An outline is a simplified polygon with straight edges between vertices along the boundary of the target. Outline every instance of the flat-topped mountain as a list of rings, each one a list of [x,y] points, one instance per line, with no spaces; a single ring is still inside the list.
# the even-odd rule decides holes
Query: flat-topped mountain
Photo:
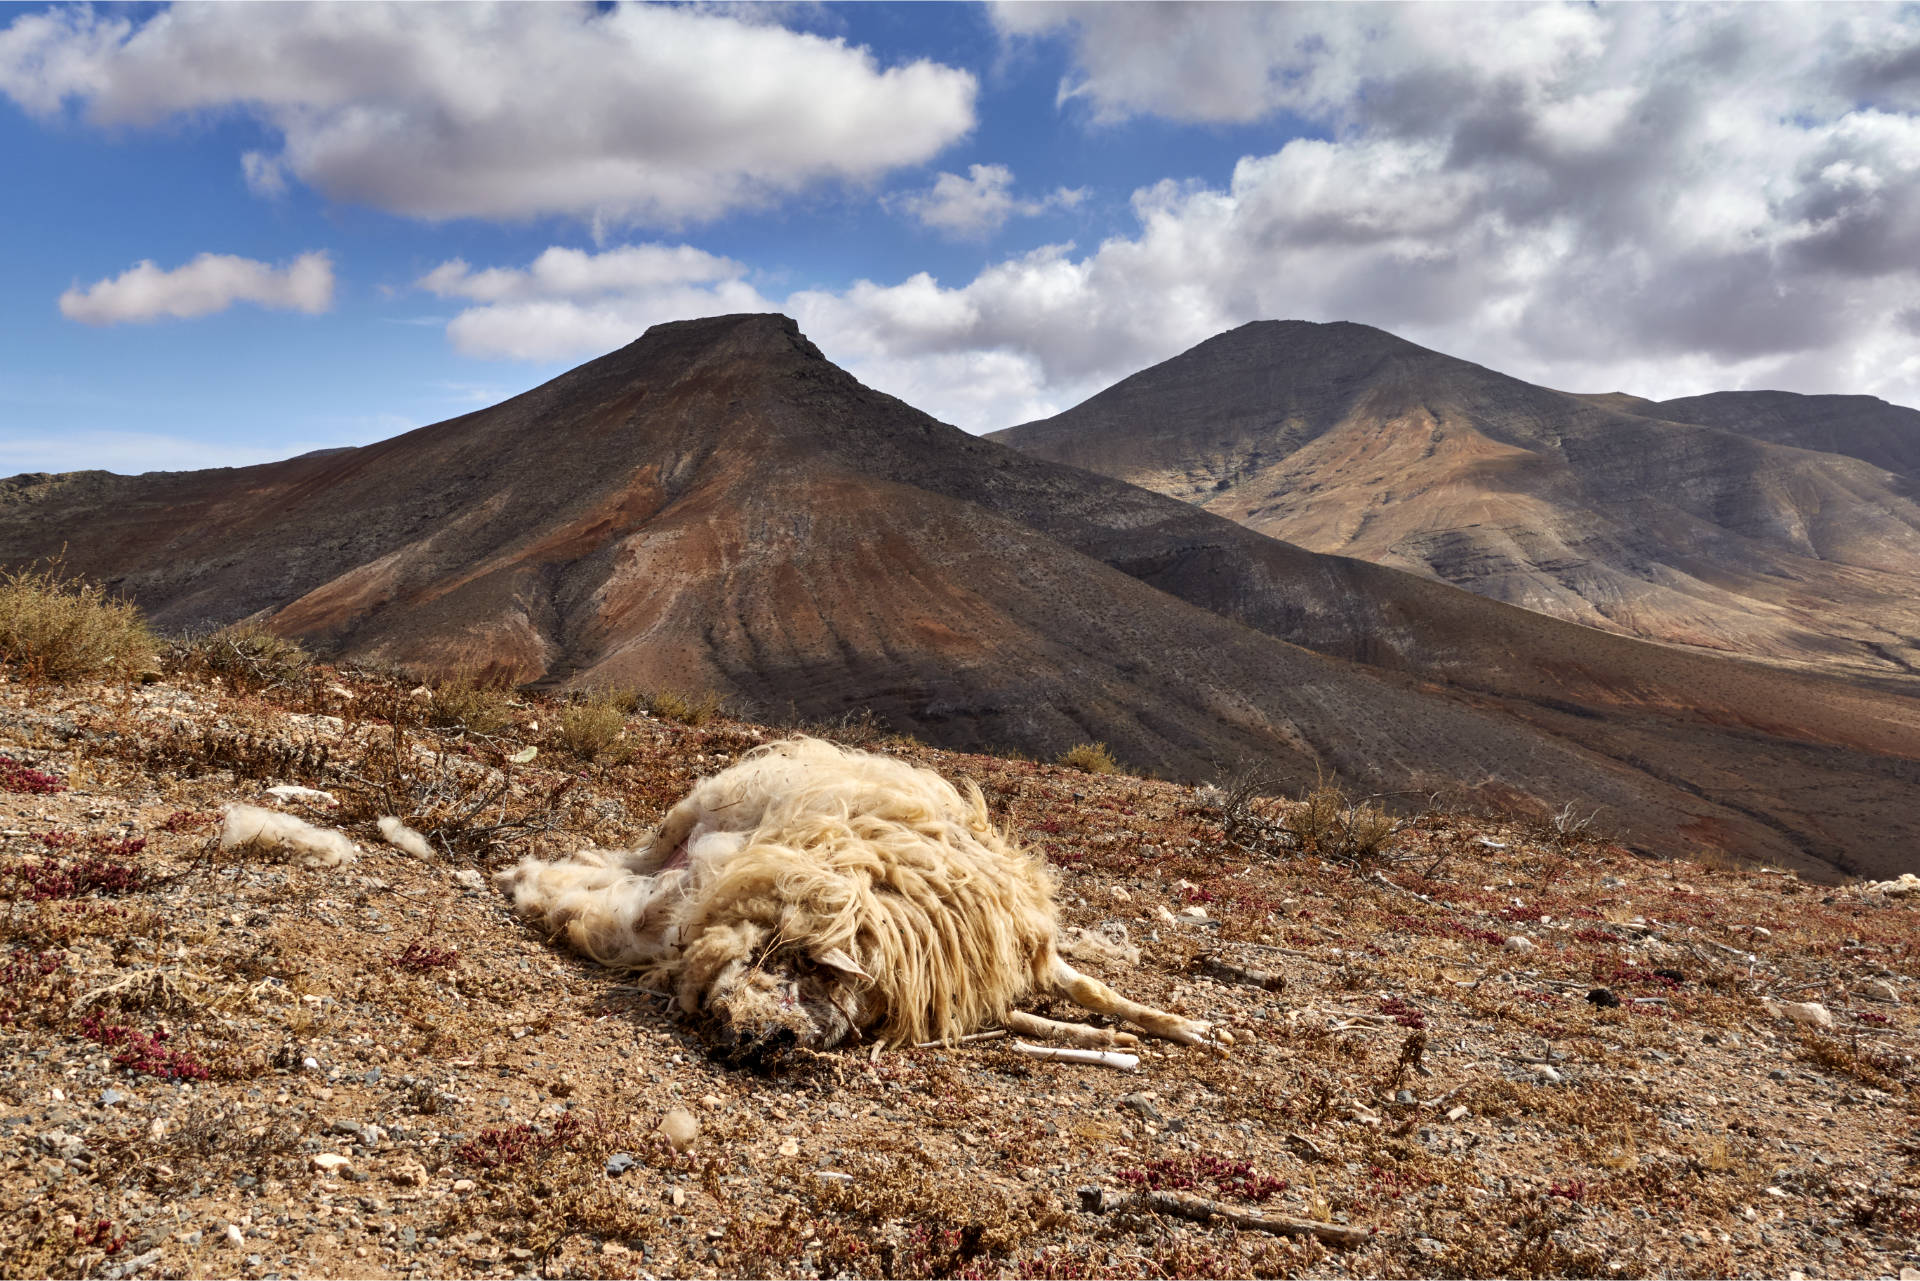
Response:
[[[1327,769],[1364,791],[1455,791],[1492,802],[1599,807],[1649,850],[1719,848],[1811,868],[1886,869],[1920,836],[1920,704],[1885,690],[1758,669],[1581,629],[1393,569],[1302,550],[1160,494],[968,436],[861,384],[825,359],[784,316],[733,316],[656,326],[636,342],[500,405],[362,448],[244,469],[125,477],[93,472],[0,481],[0,562],[16,564],[66,548],[67,564],[131,595],[164,628],[203,628],[254,616],[326,653],[428,670],[489,669],[523,682],[719,691],[749,709],[821,719],[868,706],[894,725],[946,746],[1016,748],[1050,757],[1074,742],[1102,738],[1130,763],[1193,779],[1253,763],[1295,788]]]
[[[1245,325],[1127,379],[1061,415],[994,434],[1012,447],[1152,488],[1298,545],[1413,570],[1508,603],[1623,634],[1792,663],[1894,673],[1920,671],[1920,516],[1911,480],[1920,453],[1920,414],[1867,398],[1734,393],[1657,404],[1627,395],[1575,396],[1535,386],[1362,325],[1275,321]]]

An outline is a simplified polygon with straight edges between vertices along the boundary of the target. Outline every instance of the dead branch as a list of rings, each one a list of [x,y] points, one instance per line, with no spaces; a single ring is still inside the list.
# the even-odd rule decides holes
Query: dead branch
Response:
[[[1206,1223],[1217,1217],[1243,1229],[1289,1236],[1309,1236],[1329,1244],[1356,1247],[1371,1238],[1375,1229],[1271,1214],[1230,1206],[1201,1197],[1179,1192],[1143,1190],[1122,1205],[1126,1208],[1145,1210]]]
[[[1285,977],[1277,973],[1249,968],[1223,960],[1212,954],[1204,954],[1194,962],[1195,968],[1214,976],[1234,983],[1261,988],[1277,993],[1283,991],[1287,985]]]

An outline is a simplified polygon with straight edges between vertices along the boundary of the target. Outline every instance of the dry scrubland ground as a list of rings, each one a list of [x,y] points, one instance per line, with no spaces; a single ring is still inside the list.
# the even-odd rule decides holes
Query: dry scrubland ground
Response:
[[[404,685],[357,673],[297,672],[277,685],[247,662],[185,670],[148,685],[0,687],[0,912],[0,1273],[99,1277],[569,1275],[1031,1276],[1896,1275],[1920,1261],[1915,955],[1920,902],[1763,872],[1641,862],[1577,831],[1432,815],[1395,839],[1395,859],[1357,867],[1273,849],[1272,830],[1182,786],[1049,765],[940,752],[847,726],[840,735],[980,782],[1003,819],[1060,868],[1067,924],[1124,926],[1141,959],[1093,966],[1133,997],[1225,1023],[1239,1042],[1228,1054],[1154,1045],[1134,1073],[1025,1060],[1000,1043],[797,1058],[761,1076],[715,1064],[665,1003],[537,938],[477,876],[521,854],[636,839],[690,784],[775,732],[656,703],[688,719],[468,700],[469,731],[429,728]],[[329,789],[337,809],[282,803],[361,842],[358,863],[323,871],[216,848],[216,810],[283,783]],[[1374,1229],[1353,1249],[1106,1207],[1142,1188],[1190,1190],[1227,1203]],[[415,859],[379,842],[373,820],[390,812],[429,833],[437,856]],[[1828,1031],[1780,1018],[1762,999],[1825,1004]],[[694,1114],[698,1135],[681,1151],[655,1128],[675,1108]]]

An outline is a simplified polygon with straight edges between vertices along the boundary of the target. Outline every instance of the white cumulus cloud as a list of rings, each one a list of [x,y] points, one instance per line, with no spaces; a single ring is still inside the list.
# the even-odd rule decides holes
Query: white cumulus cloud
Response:
[[[1017,6],[996,12],[1009,38],[1066,40],[1074,68],[1061,97],[1094,128],[1143,113],[1218,124],[1290,115],[1309,122],[1309,134],[1244,157],[1218,180],[1163,180],[1132,193],[1133,225],[1095,245],[1047,244],[994,262],[968,280],[922,274],[765,298],[743,268],[684,247],[575,256],[495,274],[458,264],[444,269],[447,288],[477,304],[453,321],[453,339],[469,352],[587,357],[633,339],[648,322],[723,310],[785,309],[829,355],[869,382],[959,425],[980,431],[1046,414],[1225,329],[1255,319],[1357,320],[1551,387],[1673,396],[1739,386],[1868,393],[1920,405],[1920,42],[1920,12],[1910,7],[1637,5],[1215,6]],[[1019,212],[1013,175],[985,165],[919,193],[958,230]]]
[[[67,318],[94,325],[152,321],[164,317],[191,318],[220,312],[238,302],[250,302],[264,307],[317,314],[330,309],[335,281],[329,256],[322,251],[304,253],[282,267],[232,255],[203,253],[181,267],[166,271],[147,259],[119,275],[99,281],[83,289],[77,286],[60,295],[59,308]]]
[[[962,239],[983,237],[1001,229],[1012,217],[1033,217],[1055,208],[1072,208],[1084,200],[1085,190],[1062,187],[1039,199],[1018,199],[1013,192],[1014,175],[1006,165],[973,164],[967,176],[941,172],[929,189],[904,195],[895,202],[925,226]]]
[[[745,279],[747,268],[738,262],[685,245],[644,244],[619,247],[595,254],[560,246],[547,249],[524,268],[489,268],[477,271],[460,258],[444,262],[421,277],[415,286],[438,295],[476,302],[453,317],[446,328],[451,341],[462,354],[530,360],[557,360],[599,354],[628,343],[653,323],[723,313],[774,310],[774,306]]]
[[[246,110],[280,134],[280,153],[249,152],[241,162],[252,189],[271,195],[291,176],[331,197],[430,220],[466,217],[516,219],[556,213],[614,223],[667,225],[710,218],[824,181],[868,182],[899,166],[920,164],[973,128],[976,81],[970,73],[924,59],[885,68],[864,48],[707,8],[560,4],[181,4],[140,20],[84,5],[23,14],[0,32],[0,91],[34,114],[54,116],[73,103],[98,126],[155,126],[193,113]]]

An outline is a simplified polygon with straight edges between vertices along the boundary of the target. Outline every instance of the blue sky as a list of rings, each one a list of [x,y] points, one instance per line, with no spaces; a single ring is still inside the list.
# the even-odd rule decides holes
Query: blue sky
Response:
[[[261,6],[16,7],[0,14],[0,473],[99,467],[121,471],[236,464],[379,438],[505,398],[674,317],[748,308],[788,310],[833,360],[950,422],[983,431],[1052,412],[1235,323],[1275,316],[1360,320],[1550,386],[1664,396],[1751,385],[1920,398],[1920,13],[1911,6],[1008,6],[876,4],[739,8]]]

